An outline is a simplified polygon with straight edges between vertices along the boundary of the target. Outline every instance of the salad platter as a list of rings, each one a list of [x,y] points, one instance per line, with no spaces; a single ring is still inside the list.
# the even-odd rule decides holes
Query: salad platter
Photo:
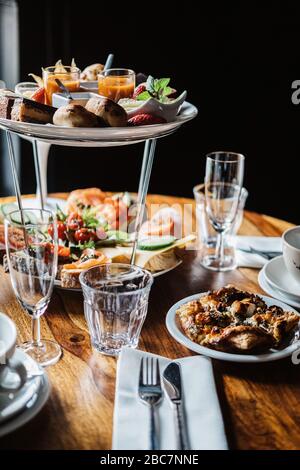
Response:
[[[69,290],[81,290],[79,276],[81,272],[94,266],[112,263],[130,263],[133,245],[136,237],[135,229],[136,207],[136,198],[127,192],[113,194],[105,192],[98,188],[76,189],[70,193],[63,207],[57,206],[53,217],[56,221],[57,232],[59,241],[58,252],[58,267],[55,286]],[[182,238],[180,215],[173,208],[159,210],[149,219],[145,219],[139,232],[135,260],[135,264],[150,271],[154,277],[162,275],[178,267],[181,263],[185,248],[196,240],[193,234]],[[22,230],[19,226],[20,221],[13,219],[17,206],[14,202],[0,205],[0,250],[2,254],[4,269],[8,271],[5,251],[3,222],[5,218],[11,218],[15,229],[11,232],[9,242],[17,250],[21,250],[25,242]],[[54,228],[52,223],[41,243],[45,253],[52,252]],[[25,225],[33,225],[37,222],[35,213],[29,209],[26,213]],[[41,248],[35,244],[29,247],[34,250]]]

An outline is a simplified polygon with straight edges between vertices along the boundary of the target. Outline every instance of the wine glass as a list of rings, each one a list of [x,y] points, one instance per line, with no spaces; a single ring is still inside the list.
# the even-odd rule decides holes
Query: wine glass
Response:
[[[207,155],[206,164],[205,187],[205,204],[208,217],[217,234],[216,253],[203,258],[202,263],[206,268],[217,271],[227,271],[235,268],[235,261],[233,256],[224,254],[224,236],[231,228],[236,218],[238,210],[241,191],[243,185],[244,165],[244,156],[238,153],[226,152],[214,152]]]
[[[32,318],[32,340],[24,343],[19,346],[37,362],[42,366],[48,366],[58,361],[62,353],[60,346],[56,342],[49,340],[41,340],[40,333],[40,318],[47,309],[52,293],[57,270],[58,245],[57,226],[51,211],[37,209],[15,210],[7,215],[5,221],[5,234],[7,261],[13,289],[16,296],[21,305]]]

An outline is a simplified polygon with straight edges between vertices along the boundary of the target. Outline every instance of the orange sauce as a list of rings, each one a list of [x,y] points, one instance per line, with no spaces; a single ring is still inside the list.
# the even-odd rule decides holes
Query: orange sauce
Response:
[[[134,90],[135,86],[135,82],[134,77],[110,76],[104,77],[98,77],[98,90],[99,94],[117,102],[119,100],[123,98],[128,98],[132,97]]]
[[[76,80],[72,79],[72,74],[67,74],[69,73],[64,74],[60,73],[62,74],[57,74],[48,76],[45,80],[45,100],[46,104],[51,105],[52,105],[52,97],[53,93],[57,93],[61,92],[61,91],[58,85],[55,80],[57,78],[62,81],[63,84],[68,88],[70,92],[74,92],[78,91],[80,87],[80,83],[79,80]]]

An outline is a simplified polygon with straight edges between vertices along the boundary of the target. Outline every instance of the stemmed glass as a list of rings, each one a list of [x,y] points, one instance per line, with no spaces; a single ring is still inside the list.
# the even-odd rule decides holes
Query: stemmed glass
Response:
[[[217,234],[216,253],[203,258],[202,263],[206,268],[217,271],[226,271],[235,268],[234,258],[231,256],[226,256],[224,252],[224,236],[230,229],[236,218],[238,209],[241,190],[243,185],[244,167],[244,156],[240,154],[229,152],[214,152],[207,155],[206,164],[205,187],[205,197],[206,211],[210,221]]]
[[[56,342],[49,340],[41,340],[40,333],[40,318],[47,309],[52,293],[57,270],[58,240],[56,223],[50,211],[37,209],[16,210],[7,215],[5,221],[5,235],[7,260],[13,289],[16,296],[21,305],[32,318],[32,340],[18,346],[42,366],[48,366],[58,361],[62,352],[60,347]]]

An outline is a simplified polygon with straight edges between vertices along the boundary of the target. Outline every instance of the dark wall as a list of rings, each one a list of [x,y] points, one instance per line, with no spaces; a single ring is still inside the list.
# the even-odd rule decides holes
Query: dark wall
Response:
[[[170,76],[177,90],[188,89],[188,99],[199,108],[198,118],[185,126],[177,134],[159,141],[150,188],[151,192],[188,196],[192,196],[192,186],[204,179],[205,153],[215,150],[226,149],[244,153],[246,157],[245,185],[249,191],[248,208],[300,223],[300,214],[297,200],[298,184],[298,162],[300,155],[299,131],[300,108],[291,103],[291,82],[300,77],[300,13],[294,4],[271,2],[269,7],[262,6],[262,2],[237,2],[228,6],[194,7],[195,2],[168,3],[166,7],[162,2],[142,4],[135,2],[122,8],[116,4],[90,0],[84,9],[84,2],[63,1],[39,2],[31,0],[19,1],[21,28],[21,78],[25,80],[28,72],[39,72],[41,66],[52,65],[59,57],[68,64],[74,56],[80,68],[97,61],[103,62],[109,52],[115,52],[115,66],[127,66],[159,77]],[[53,148],[49,164],[49,189],[55,191],[94,185],[113,190],[127,189],[132,191],[137,188],[139,166],[141,162],[142,145],[111,149],[91,149]],[[23,144],[23,170],[22,184],[24,192],[32,192],[35,188],[30,146]]]

